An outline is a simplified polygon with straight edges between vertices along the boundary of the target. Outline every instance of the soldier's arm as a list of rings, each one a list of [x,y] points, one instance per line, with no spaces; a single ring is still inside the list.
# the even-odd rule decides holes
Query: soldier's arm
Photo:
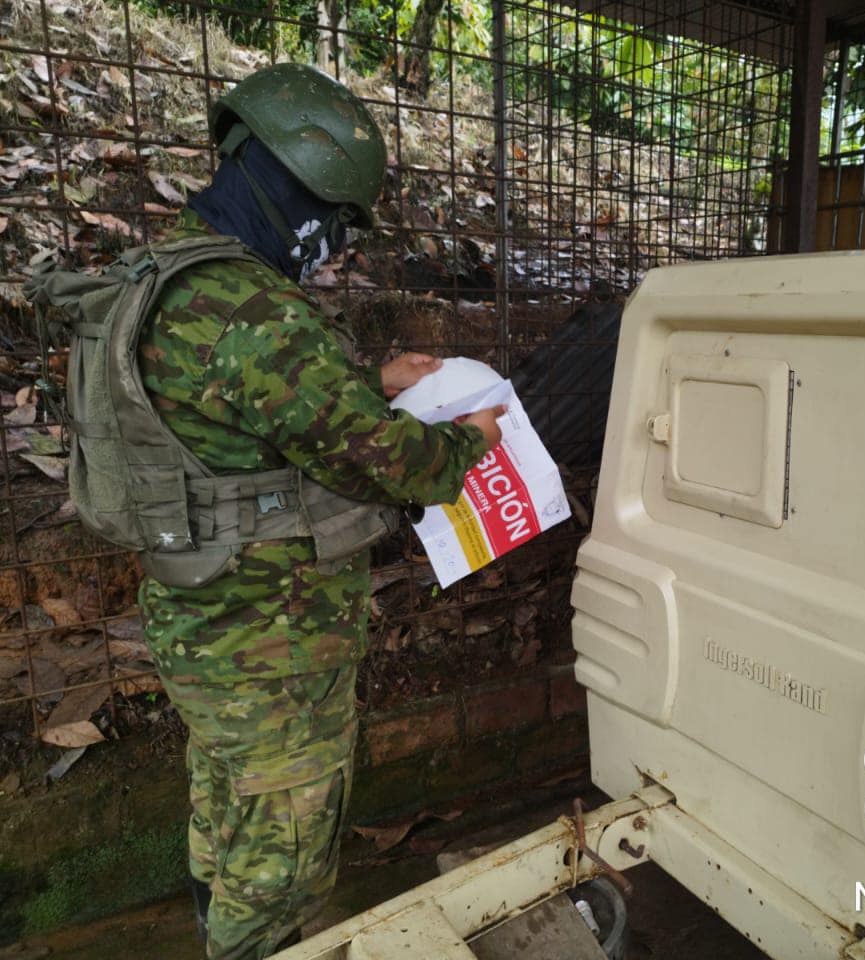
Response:
[[[238,310],[215,349],[208,365],[209,389],[240,412],[250,431],[278,449],[285,458],[321,484],[344,495],[366,501],[427,504],[456,501],[466,471],[481,459],[488,446],[478,426],[449,423],[426,426],[405,411],[391,411],[382,395],[371,389],[308,304],[272,290],[258,295]]]
[[[411,351],[401,354],[380,367],[353,367],[373,392],[383,395],[386,399],[390,400],[402,391],[416,384],[425,376],[438,370],[442,365],[442,360],[428,354]]]
[[[371,366],[359,366],[355,367],[359,376],[371,391],[376,394],[383,397],[384,393],[381,367],[373,365]]]

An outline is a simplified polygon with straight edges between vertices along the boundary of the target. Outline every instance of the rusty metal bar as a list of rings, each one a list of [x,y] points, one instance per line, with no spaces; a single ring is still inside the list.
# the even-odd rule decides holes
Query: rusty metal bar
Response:
[[[625,896],[630,897],[633,892],[633,885],[619,871],[614,868],[595,851],[588,846],[586,839],[582,801],[581,798],[576,798],[573,803],[575,818],[579,854],[587,856],[595,864],[619,886]]]
[[[11,705],[24,702],[29,702],[58,693],[62,694],[74,690],[89,689],[102,686],[113,688],[119,683],[147,678],[153,678],[157,676],[155,669],[132,672],[112,679],[111,676],[75,684],[67,684],[61,687],[39,690],[34,693],[0,700],[0,706]]]
[[[500,346],[498,355],[502,371],[506,376],[509,359],[507,345],[509,336],[508,315],[509,306],[508,291],[508,210],[507,143],[508,137],[506,115],[507,108],[505,75],[506,23],[505,0],[493,0],[492,7],[493,31],[493,66],[495,149],[496,203],[496,308]]]
[[[826,28],[825,0],[797,0],[796,12],[790,128],[790,145],[788,162],[786,215],[784,223],[784,249],[788,252],[807,252],[816,249],[817,172],[819,155],[820,125],[823,85],[823,70]]]

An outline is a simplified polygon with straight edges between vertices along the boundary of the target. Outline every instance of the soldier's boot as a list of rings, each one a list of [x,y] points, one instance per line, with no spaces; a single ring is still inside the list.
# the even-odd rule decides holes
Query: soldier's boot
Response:
[[[190,883],[196,915],[196,923],[199,934],[205,943],[207,939],[207,918],[208,910],[211,898],[211,891],[209,886],[193,877],[190,877]]]

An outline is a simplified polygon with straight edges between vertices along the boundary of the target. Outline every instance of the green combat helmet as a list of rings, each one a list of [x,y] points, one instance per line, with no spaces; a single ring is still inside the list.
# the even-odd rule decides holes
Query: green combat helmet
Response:
[[[369,229],[374,223],[372,207],[381,188],[387,154],[381,132],[363,102],[344,86],[314,67],[293,63],[280,63],[248,76],[214,105],[210,124],[221,156],[231,156],[240,165],[261,207],[292,250],[298,243],[307,251],[315,249],[319,236],[331,227],[334,219]],[[336,207],[330,222],[301,243],[270,202],[260,187],[243,167],[243,145],[252,134],[312,193]]]

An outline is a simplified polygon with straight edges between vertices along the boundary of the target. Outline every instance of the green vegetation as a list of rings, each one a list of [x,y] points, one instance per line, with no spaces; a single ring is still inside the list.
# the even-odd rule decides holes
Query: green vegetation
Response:
[[[771,161],[786,154],[787,125],[783,120],[790,81],[789,73],[776,66],[717,47],[682,38],[652,36],[640,28],[595,15],[583,15],[574,21],[564,22],[556,41],[554,58],[548,57],[549,47],[528,43],[524,76],[528,84],[543,82],[551,73],[556,104],[595,132],[645,143],[659,143],[672,145],[680,157],[712,157],[728,171]]]
[[[840,146],[842,152],[849,153],[865,150],[865,43],[850,44],[845,61],[839,55],[831,61],[825,75],[825,86],[823,104],[823,118],[821,134],[821,152],[829,154],[832,150],[832,126],[834,115],[837,86],[842,70],[846,73],[847,90],[843,100]],[[861,163],[861,156],[854,159]]]
[[[186,824],[173,824],[162,832],[152,829],[141,832],[130,831],[102,846],[80,851],[69,857],[56,860],[47,870],[42,889],[26,900],[20,908],[22,932],[25,936],[53,929],[71,922],[81,923],[168,895],[184,885],[186,874]]]
[[[16,871],[5,862],[0,862],[0,948],[17,940],[21,935],[24,922],[20,908],[20,903],[24,892],[21,888],[20,879]]]
[[[508,68],[509,95],[515,103],[550,97],[554,106],[596,133],[646,143],[670,144],[679,156],[693,156],[722,163],[726,171],[765,166],[786,155],[787,126],[785,119],[791,77],[786,69],[735,52],[686,39],[648,33],[640,28],[596,15],[570,12],[557,18],[539,3],[509,10],[509,44],[505,58],[520,66]],[[357,0],[348,5],[335,0],[319,0],[335,17],[344,14],[346,64],[357,74],[366,75],[386,69],[421,95],[439,78],[466,76],[491,88],[493,84],[491,0],[397,0]],[[239,14],[235,0],[213,0],[207,7],[236,43],[312,60],[318,35],[316,0],[250,0]],[[195,19],[204,7],[196,0],[134,0],[141,9]],[[857,95],[865,105],[865,83]]]

